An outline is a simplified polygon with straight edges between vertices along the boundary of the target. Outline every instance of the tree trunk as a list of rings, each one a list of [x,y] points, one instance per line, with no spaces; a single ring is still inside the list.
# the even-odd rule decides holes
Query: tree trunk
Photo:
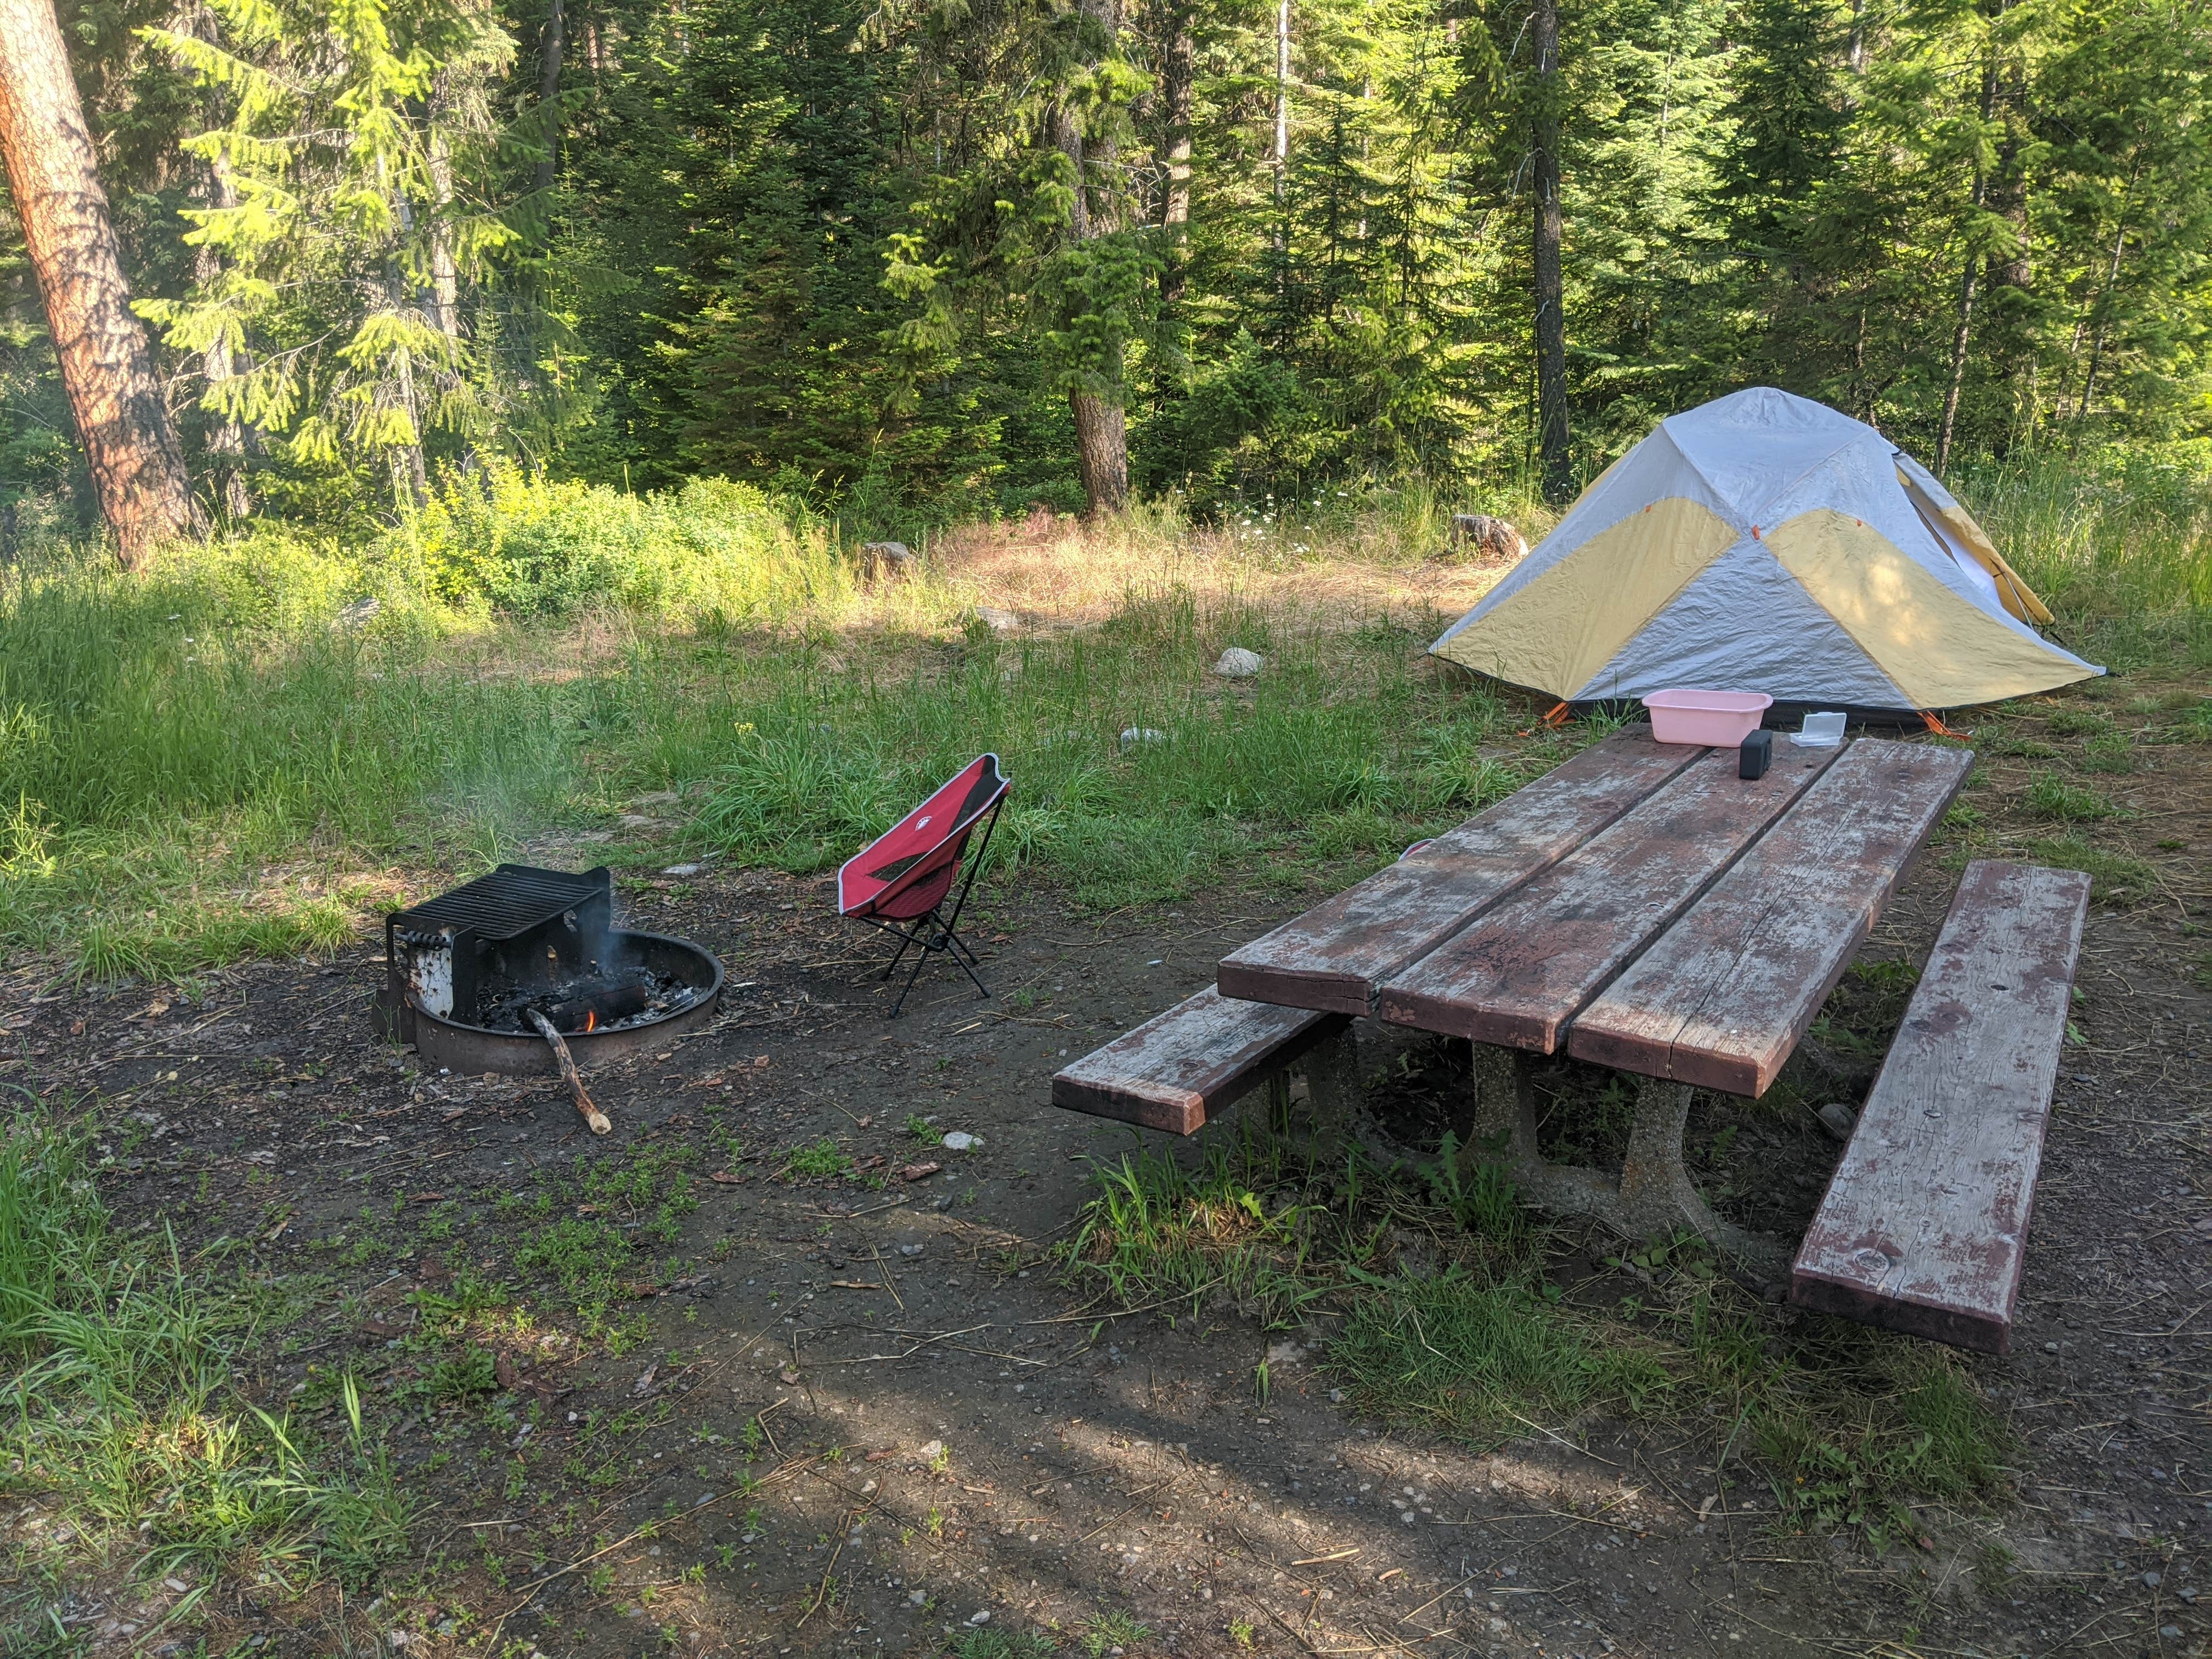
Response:
[[[1572,488],[1565,357],[1559,117],[1558,113],[1559,17],[1557,0],[1536,0],[1532,32],[1536,74],[1532,174],[1534,188],[1533,264],[1540,488],[1547,501],[1566,501]]]
[[[1125,410],[1121,405],[1088,392],[1070,392],[1070,404],[1076,427],[1079,471],[1091,515],[1119,512],[1126,506],[1127,495],[1127,459]]]
[[[542,53],[541,106],[545,113],[546,127],[544,137],[547,152],[536,168],[536,187],[542,191],[552,188],[557,168],[560,131],[556,106],[559,96],[563,37],[563,0],[550,0],[548,18],[544,34]]]
[[[1940,477],[1947,467],[1954,437],[1956,416],[1968,362],[1972,326],[1980,271],[1979,255],[1968,252],[1960,276],[1959,309],[1951,351],[1949,372],[1942,406],[1934,469]],[[1994,44],[1983,77],[1979,109],[1984,126],[1994,114],[1998,68]],[[1970,197],[1971,220],[1978,217],[1987,197],[1989,181],[1978,161]]]
[[[89,133],[52,0],[0,0],[0,133],[15,205],[38,280],[66,393],[100,503],[125,568],[138,569],[159,544],[188,532],[197,523],[183,461],[144,332],[130,308],[130,297]]]
[[[1291,0],[1279,0],[1276,23],[1276,88],[1273,151],[1273,194],[1279,212],[1285,200],[1290,100],[1291,37]]]
[[[2096,319],[2092,348],[2081,395],[2072,418],[2076,434],[2090,408],[2106,332],[2106,303],[2118,282],[2128,228],[2128,215],[2142,163],[2138,154],[2122,204],[2105,282],[2092,303],[2091,313]],[[2077,323],[2076,341],[2081,330]]]
[[[1160,277],[1160,295],[1164,311],[1180,306],[1186,289],[1192,153],[1193,99],[1194,79],[1191,9],[1188,3],[1177,3],[1170,11],[1163,58],[1163,97],[1164,106],[1167,167],[1163,223],[1169,244]]]
[[[1122,367],[1119,343],[1110,345],[1108,360],[1097,366],[1101,391],[1071,390],[1068,397],[1076,429],[1079,467],[1090,517],[1120,512],[1127,501],[1127,420],[1119,390]],[[1109,140],[1104,151],[1109,176],[1094,196],[1083,131],[1073,112],[1063,106],[1053,117],[1054,139],[1072,163],[1075,182],[1070,225],[1070,238],[1078,244],[1115,233],[1121,226],[1121,202],[1111,173],[1116,150]],[[1121,21],[1118,0],[1083,0],[1083,10],[1101,28],[1109,53],[1116,49]]]

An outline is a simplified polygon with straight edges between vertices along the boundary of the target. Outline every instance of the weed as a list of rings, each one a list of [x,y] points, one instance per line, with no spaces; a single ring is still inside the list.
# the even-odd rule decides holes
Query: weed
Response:
[[[1515,1188],[1502,1166],[1491,1160],[1463,1155],[1455,1133],[1447,1129],[1441,1138],[1437,1162],[1421,1166],[1420,1172],[1437,1202],[1465,1230],[1511,1249],[1525,1245],[1530,1236],[1526,1218],[1516,1198]]]
[[[921,1141],[928,1142],[938,1139],[937,1133],[932,1123],[921,1115],[909,1113],[905,1121],[904,1131],[909,1137]]]
[[[2097,791],[2070,782],[2054,771],[2045,770],[2033,775],[2027,792],[2025,804],[2031,815],[2049,820],[2069,823],[2100,821],[2124,815],[2120,807]]]
[[[1041,1632],[1012,1632],[991,1626],[956,1630],[945,1638],[945,1650],[957,1659],[1041,1659],[1054,1651],[1056,1644],[1049,1636]]]
[[[1296,1258],[1301,1247],[1294,1209],[1269,1217],[1260,1196],[1232,1174],[1226,1152],[1217,1146],[1196,1171],[1186,1170],[1171,1157],[1141,1148],[1115,1164],[1095,1166],[1097,1194],[1085,1204],[1060,1256],[1076,1273],[1102,1277],[1112,1294],[1130,1304],[1166,1302],[1194,1316],[1215,1295],[1251,1306],[1271,1328],[1294,1324],[1323,1287],[1300,1276]],[[1291,1258],[1287,1267],[1278,1258],[1286,1248]]]
[[[639,1272],[629,1237],[620,1228],[598,1218],[567,1217],[523,1233],[514,1258],[518,1271],[540,1273],[561,1292],[586,1339],[605,1341],[616,1352],[627,1351],[641,1334],[614,1319],[614,1309],[631,1296],[632,1279]]]
[[[847,1176],[853,1173],[853,1159],[826,1134],[812,1142],[787,1151],[777,1174],[783,1178],[821,1180]]]
[[[1095,1615],[1082,1626],[1081,1641],[1085,1652],[1092,1659],[1098,1659],[1116,1650],[1127,1650],[1144,1641],[1151,1633],[1149,1626],[1138,1621],[1123,1610],[1115,1609]]]
[[[2086,771],[2121,775],[2131,774],[2136,769],[2136,761],[2130,739],[2124,733],[2113,732],[2091,738],[2084,746],[2082,766]]]

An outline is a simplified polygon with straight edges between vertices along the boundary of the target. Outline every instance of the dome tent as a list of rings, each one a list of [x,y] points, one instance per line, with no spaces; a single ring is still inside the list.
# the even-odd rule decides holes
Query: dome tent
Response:
[[[1904,711],[1960,708],[2042,690],[2103,673],[2034,631],[2051,617],[1944,487],[1875,429],[1820,404],[1772,388],[1753,388],[1670,417],[1605,471],[1546,538],[1431,650],[1468,668],[1574,702],[1637,697],[1663,689],[1695,687],[1766,692],[1778,703]]]

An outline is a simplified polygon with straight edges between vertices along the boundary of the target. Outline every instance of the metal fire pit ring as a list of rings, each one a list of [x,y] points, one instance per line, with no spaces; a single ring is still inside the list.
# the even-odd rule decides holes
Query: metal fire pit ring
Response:
[[[579,1069],[588,1072],[650,1050],[669,1039],[702,1026],[714,1016],[725,982],[725,971],[715,955],[689,941],[659,934],[617,929],[608,934],[610,946],[658,973],[672,975],[702,989],[700,994],[685,1008],[634,1025],[562,1036]],[[409,1010],[417,1054],[426,1070],[441,1067],[459,1074],[557,1075],[559,1069],[548,1043],[537,1034],[495,1030],[433,1015],[417,1007]]]

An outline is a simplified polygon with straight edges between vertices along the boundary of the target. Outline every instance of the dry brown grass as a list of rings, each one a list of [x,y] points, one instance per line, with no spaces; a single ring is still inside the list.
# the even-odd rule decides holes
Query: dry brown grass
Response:
[[[1249,609],[1307,618],[1316,631],[1348,629],[1377,615],[1417,612],[1456,616],[1473,607],[1510,566],[1452,556],[1439,533],[1407,535],[1401,526],[1364,519],[1337,532],[1242,526],[1196,529],[1166,514],[1140,509],[1120,519],[1096,525],[1037,511],[1024,521],[964,526],[931,545],[932,578],[948,599],[1006,609],[1043,632],[1097,623],[1135,597],[1178,589],[1190,592],[1204,610]]]

